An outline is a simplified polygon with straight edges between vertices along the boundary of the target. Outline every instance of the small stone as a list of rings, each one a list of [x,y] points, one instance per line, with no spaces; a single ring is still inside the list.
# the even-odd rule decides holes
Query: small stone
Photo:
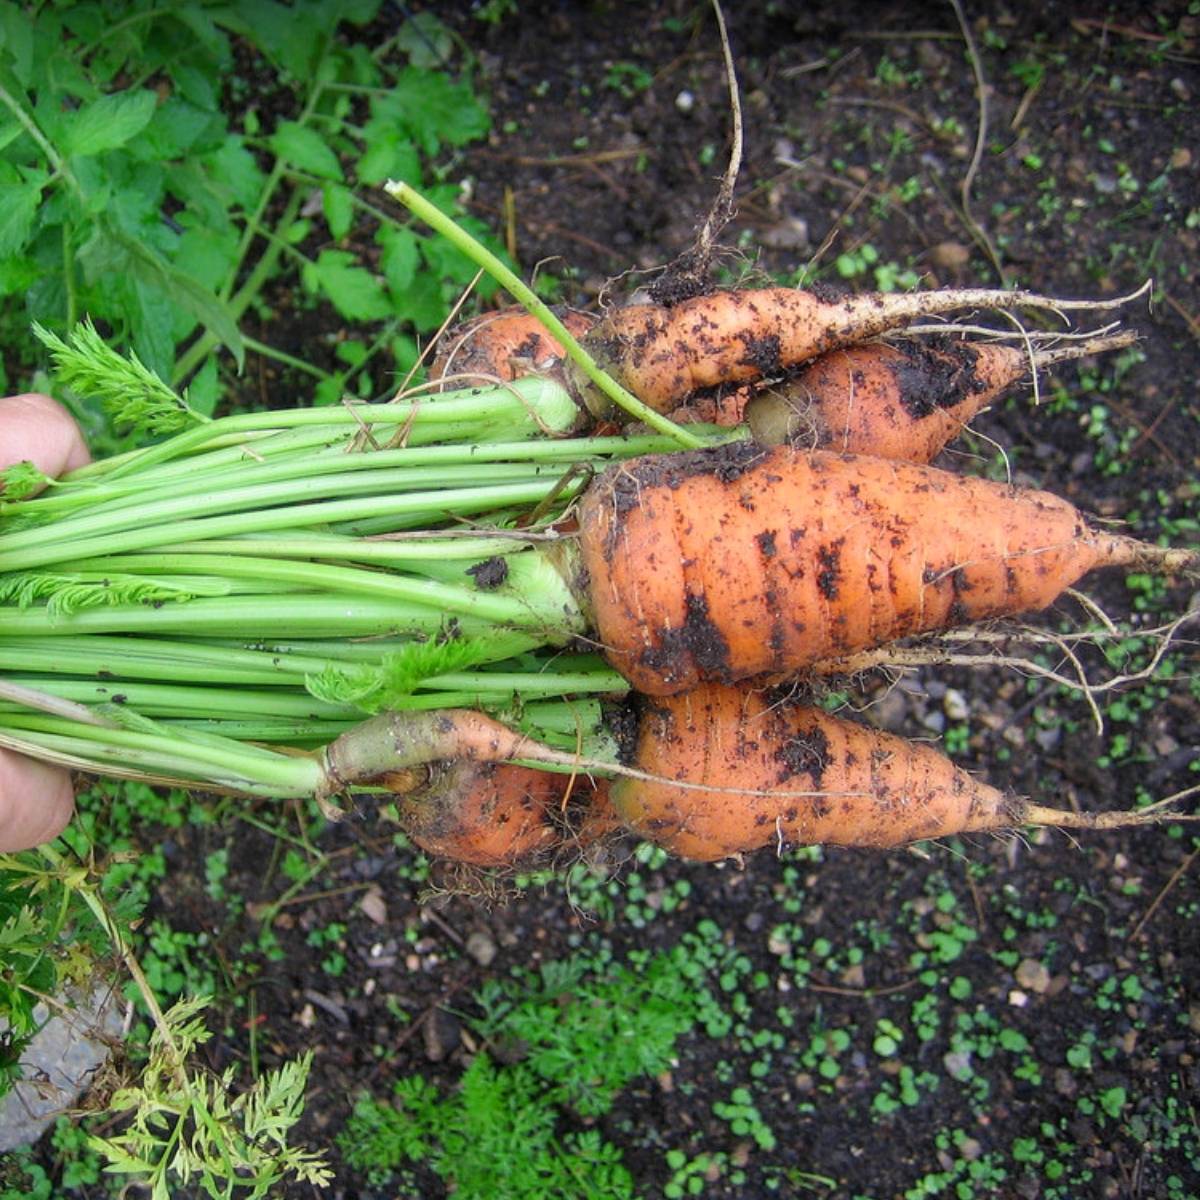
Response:
[[[485,967],[489,966],[496,957],[498,948],[494,940],[488,932],[481,930],[476,930],[469,935],[465,944],[466,951],[479,965]]]
[[[360,907],[363,913],[374,923],[378,925],[385,925],[388,919],[386,903],[380,888],[372,885],[367,891],[360,902]]]
[[[865,974],[862,964],[853,964],[844,971],[841,978],[842,985],[849,988],[861,989],[865,988]]]
[[[1173,94],[1178,99],[1184,102],[1190,101],[1191,95],[1191,90],[1183,79],[1177,76],[1171,80],[1169,86]]]
[[[1067,1098],[1074,1097],[1078,1088],[1078,1084],[1074,1074],[1071,1070],[1065,1067],[1059,1067],[1054,1071],[1053,1082],[1054,1088],[1057,1093]]]
[[[423,1025],[422,1034],[426,1057],[432,1062],[442,1062],[461,1042],[461,1030],[458,1020],[443,1009],[435,1008],[430,1013]]]
[[[1180,147],[1173,151],[1169,161],[1169,164],[1172,169],[1186,169],[1192,165],[1193,158],[1191,150],[1186,147]]]
[[[759,239],[763,245],[773,249],[795,250],[804,248],[810,245],[810,235],[808,223],[801,217],[787,216],[767,227],[761,233]]]
[[[955,1079],[964,1079],[970,1076],[971,1068],[971,1055],[969,1051],[958,1051],[948,1053],[943,1056],[943,1064],[948,1073]]]
[[[929,257],[932,264],[936,269],[948,272],[953,272],[965,269],[969,263],[970,251],[968,247],[955,241],[943,241],[932,247],[929,252]]]
[[[1034,738],[1039,747],[1046,751],[1052,750],[1060,742],[1062,731],[1060,726],[1055,726],[1050,728],[1038,730]]]
[[[1015,971],[1015,978],[1022,988],[1040,995],[1046,992],[1050,983],[1050,973],[1043,963],[1029,958],[1021,960]]]
[[[971,712],[963,692],[950,687],[946,692],[943,702],[943,708],[947,717],[953,721],[961,722],[967,720]]]
[[[1023,1008],[1027,1006],[1029,1001],[1028,994],[1022,990],[1014,989],[1008,993],[1008,1002],[1011,1007]]]
[[[936,75],[941,73],[949,67],[949,58],[934,41],[922,39],[916,43],[916,57],[918,65],[928,74]]]
[[[1189,1006],[1188,1015],[1188,1022],[1189,1028],[1193,1033],[1200,1034],[1200,1003],[1195,1003]]]
[[[675,106],[678,112],[684,115],[688,115],[695,109],[695,95],[690,90],[684,89],[679,92],[675,98]]]

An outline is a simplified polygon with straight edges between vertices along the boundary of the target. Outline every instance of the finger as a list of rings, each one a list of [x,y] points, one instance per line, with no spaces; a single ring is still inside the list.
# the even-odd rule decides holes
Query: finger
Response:
[[[77,424],[64,407],[47,395],[29,393],[0,399],[0,470],[19,461],[30,460],[45,474],[53,477],[90,462],[90,456]]]
[[[73,788],[67,771],[9,751],[0,750],[0,851],[14,851],[28,849],[52,840],[61,832],[71,818],[74,806]]]

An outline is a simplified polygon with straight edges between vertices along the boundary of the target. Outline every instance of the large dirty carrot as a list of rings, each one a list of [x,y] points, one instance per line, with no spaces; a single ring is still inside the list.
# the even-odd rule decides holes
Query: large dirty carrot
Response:
[[[711,293],[672,306],[636,305],[612,311],[581,340],[593,359],[652,410],[668,412],[697,390],[770,377],[831,350],[864,341],[926,317],[968,309],[1010,310],[1021,307],[1062,309],[1106,307],[1112,302],[1061,301],[1026,292],[985,289],[948,289],[924,292],[841,294],[822,288],[809,289],[768,288]],[[576,379],[588,405],[596,415],[607,415],[612,405],[581,376]]]
[[[969,341],[940,337],[928,342],[908,339],[862,344],[822,355],[794,375],[755,394],[745,406],[744,418],[756,439],[764,444],[788,443],[806,449],[820,448],[928,463],[983,409],[1033,372],[1057,363],[1131,345],[1137,338],[1129,332],[1045,350],[994,342]]]
[[[1075,507],[1051,494],[953,474],[927,466],[874,458],[734,443],[716,450],[651,456],[612,467],[590,488],[579,507],[581,568],[595,636],[612,664],[642,693],[670,694],[709,680],[728,682],[760,676],[789,676],[814,663],[911,635],[1045,607],[1090,569],[1111,564],[1167,573],[1196,566],[1196,553],[1162,548],[1090,527]]]
[[[882,848],[967,832],[1008,829],[1027,824],[1102,829],[1162,819],[1155,814],[1121,813],[1086,814],[1047,808],[1007,794],[971,776],[934,748],[857,724],[775,692],[707,685],[677,696],[644,701],[634,759],[639,770],[662,781],[623,777],[612,784],[611,803],[631,831],[684,858],[711,861],[769,846],[781,851],[792,845],[822,844]]]

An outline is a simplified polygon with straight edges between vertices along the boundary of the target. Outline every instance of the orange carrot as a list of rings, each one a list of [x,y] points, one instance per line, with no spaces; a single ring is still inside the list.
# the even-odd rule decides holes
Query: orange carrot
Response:
[[[645,404],[666,413],[698,390],[769,377],[830,350],[864,341],[922,318],[969,308],[1010,309],[1022,306],[1053,308],[1098,307],[1084,302],[1057,301],[1023,292],[982,289],[953,289],[908,293],[839,294],[826,289],[801,290],[770,288],[715,293],[690,299],[670,308],[654,305],[636,305],[612,311],[582,339],[594,359]],[[612,407],[580,373],[575,379],[589,408],[599,417]]]
[[[1147,813],[1079,813],[1046,808],[1006,794],[964,772],[933,747],[874,730],[770,692],[706,685],[685,694],[644,702],[635,755],[636,767],[663,782],[621,777],[611,787],[612,804],[630,830],[682,857],[710,861],[768,846],[826,844],[880,848],[965,832],[1003,829],[1028,824],[1100,829],[1157,821],[1162,815]]]
[[[510,866],[549,850],[560,840],[559,830],[550,817],[556,803],[562,796],[566,777],[509,763],[483,763],[463,759],[432,764],[425,786],[396,795],[402,827],[415,844],[432,855],[484,867]]]
[[[760,691],[707,685],[681,695],[644,702],[635,759],[638,769],[665,780],[660,783],[622,777],[612,785],[612,802],[630,830],[681,857],[709,861],[770,845],[825,844],[884,847],[971,830],[997,828],[1022,823],[1018,802],[964,772],[931,746],[911,742]]]
[[[643,694],[672,694],[709,679],[728,683],[761,675],[787,677],[816,662],[926,631],[1043,608],[1091,568],[1112,564],[1165,573],[1194,566],[1197,555],[1091,529],[1074,506],[1050,494],[953,474],[923,465],[741,442],[706,451],[646,457],[610,467],[589,490],[578,509],[580,562],[596,637],[612,664]]]
[[[612,832],[616,824],[607,795],[607,784],[587,776],[536,770],[509,760],[525,759],[573,767],[578,756],[548,748],[483,713],[462,708],[433,711],[386,711],[368,719],[332,741],[321,753],[321,799],[368,781],[392,791],[406,833],[428,853],[481,866],[509,865],[567,847],[579,848]]]
[[[513,306],[499,311],[485,313],[457,326],[445,335],[430,366],[430,378],[437,381],[445,377],[511,380],[534,373],[543,373],[554,368],[563,357],[564,351],[560,343],[548,334],[539,321],[520,307]],[[558,310],[557,314],[571,334],[582,337],[594,324],[596,318],[571,310]]]
[[[889,343],[868,343],[824,354],[793,376],[756,394],[746,407],[745,419],[756,439],[764,444],[788,443],[805,449],[821,448],[929,463],[980,411],[1033,371],[1056,362],[1130,345],[1136,338],[1126,334],[1088,340],[1058,349],[1028,352],[1025,348],[993,342],[972,342],[939,338],[930,343],[906,340]]]

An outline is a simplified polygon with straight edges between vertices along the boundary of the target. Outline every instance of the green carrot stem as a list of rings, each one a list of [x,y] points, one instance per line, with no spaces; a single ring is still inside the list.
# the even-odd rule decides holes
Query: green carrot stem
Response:
[[[160,552],[179,555],[260,556],[268,553],[272,558],[296,558],[399,565],[431,559],[464,562],[515,554],[530,547],[532,539],[522,537],[519,531],[489,533],[465,530],[462,537],[446,536],[424,534],[417,536],[398,535],[395,539],[367,539],[315,532],[297,535],[245,535],[239,539],[212,540],[160,547]]]
[[[426,638],[445,634],[452,621],[442,608],[368,597],[327,595],[274,595],[266,603],[258,596],[235,596],[217,599],[204,598],[159,607],[123,606],[89,609],[53,618],[42,608],[28,609],[0,608],[0,629],[7,635],[63,635],[89,633],[138,633],[208,637],[236,637],[250,630],[264,638],[409,637]],[[555,626],[538,629],[536,619],[527,619],[528,635],[525,647],[564,642],[572,636],[571,621],[561,621]],[[454,620],[454,627],[466,636],[491,636],[495,623],[466,616]]]
[[[211,517],[196,517],[78,538],[69,541],[48,540],[40,529],[25,532],[42,534],[31,541],[19,532],[0,539],[0,570],[23,570],[76,558],[133,551],[182,542],[228,537],[248,533],[302,528],[306,526],[363,521],[384,515],[399,528],[404,518],[428,520],[432,511],[443,517],[452,514],[490,513],[507,505],[535,505],[558,487],[558,477],[487,486],[452,488],[390,496],[375,496],[298,504]],[[22,538],[24,545],[13,549],[8,539]],[[570,485],[566,499],[579,490],[577,485]]]
[[[220,718],[232,713],[247,716],[339,721],[361,720],[363,714],[350,705],[332,704],[312,697],[298,688],[261,689],[120,681],[100,682],[85,679],[6,675],[5,683],[26,687],[79,703],[128,705],[134,711],[153,718]],[[27,711],[27,707],[0,700],[0,711]]]
[[[209,645],[202,642],[93,634],[60,633],[53,636],[0,637],[0,670],[89,676],[101,681],[127,679],[209,682],[222,685],[260,686],[275,685],[301,686],[305,674],[317,675],[334,663],[317,649],[310,656],[294,647],[267,652],[230,644]]]
[[[464,421],[510,421],[532,434],[568,432],[578,420],[579,408],[560,383],[537,377],[528,377],[500,387],[459,391],[388,404],[365,403],[315,408],[293,408],[234,414],[184,431],[153,446],[115,459],[104,460],[73,472],[71,479],[101,476],[115,478],[215,446],[226,446],[229,436],[318,427],[354,434],[361,430],[399,430],[419,424],[443,425]]]
[[[232,487],[205,487],[157,500],[140,499],[106,505],[80,515],[61,518],[53,526],[53,540],[65,543],[200,516],[215,516],[231,513],[250,513],[267,508],[368,495],[422,494],[429,498],[431,508],[436,512],[437,492],[481,484],[486,479],[490,487],[508,483],[523,484],[543,478],[556,480],[562,471],[558,464],[494,463],[484,467],[474,464],[372,470],[342,469],[328,475],[321,472],[319,464],[311,474]],[[46,528],[40,526],[0,536],[0,561],[10,570],[10,555],[22,549],[47,542]]]
[[[293,745],[307,749],[318,750],[332,740],[354,728],[362,719],[362,713],[354,717],[337,720],[323,720],[280,717],[228,718],[182,717],[163,723],[173,730],[216,735],[233,740],[276,745]]]
[[[193,776],[197,779],[244,790],[269,789],[266,793],[282,797],[313,795],[321,788],[325,777],[320,763],[313,758],[280,754],[214,735],[176,730],[156,733],[88,726],[61,718],[37,714],[6,713],[0,729],[40,740],[51,747],[56,743],[101,762],[130,763],[157,771]]]
[[[279,435],[289,443],[272,447],[264,443],[252,447],[253,458],[241,446],[180,463],[172,463],[114,481],[93,481],[70,490],[66,483],[52,493],[12,505],[11,510],[38,521],[56,517],[59,537],[66,522],[59,514],[86,507],[91,517],[99,506],[106,519],[114,512],[143,511],[149,495],[156,503],[191,496],[208,498],[230,490],[359,473],[370,474],[384,491],[391,486],[375,471],[410,469],[412,482],[450,480],[459,472],[467,472],[469,478],[482,477],[479,464],[488,464],[489,474],[504,469],[515,471],[522,464],[596,462],[670,450],[670,444],[660,435],[572,439],[491,442],[467,445],[431,445],[348,453],[347,438],[330,443],[326,431],[305,430],[300,434]]]
[[[603,371],[543,301],[510,269],[448,216],[406,183],[390,181],[384,184],[384,190],[453,244],[483,269],[544,325],[588,378],[634,420],[638,420],[673,438],[677,446],[694,449],[704,444],[703,439],[677,425],[644,404]]]
[[[221,576],[269,584],[290,585],[303,592],[330,592],[345,596],[375,596],[439,608],[450,613],[513,626],[547,628],[563,621],[564,606],[575,606],[570,591],[556,571],[547,568],[537,553],[512,556],[508,559],[508,582],[493,590],[480,590],[467,576],[460,562],[452,565],[451,573],[464,580],[462,586],[413,575],[284,559],[165,554],[161,553],[86,560],[62,565],[66,574],[76,570],[103,578],[104,571],[147,572],[167,580],[172,571],[208,574],[218,583]],[[568,628],[572,632],[582,632],[585,624],[577,615]]]

